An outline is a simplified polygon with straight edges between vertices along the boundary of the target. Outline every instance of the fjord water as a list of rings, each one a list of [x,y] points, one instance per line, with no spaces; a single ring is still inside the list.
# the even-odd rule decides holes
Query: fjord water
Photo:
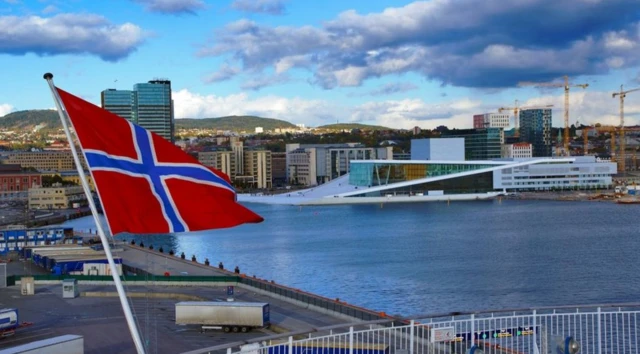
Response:
[[[638,218],[640,211],[637,206],[598,202],[571,202],[498,200],[466,202],[369,205],[307,207],[246,204],[266,219],[263,223],[213,231],[174,235],[135,236],[136,240],[185,253],[189,259],[194,253],[201,262],[207,257],[214,266],[221,260],[229,270],[238,265],[244,273],[390,314],[411,315],[455,311],[583,304],[629,302],[638,301],[637,292],[640,281]],[[92,220],[85,218],[68,223],[79,229],[92,227]]]

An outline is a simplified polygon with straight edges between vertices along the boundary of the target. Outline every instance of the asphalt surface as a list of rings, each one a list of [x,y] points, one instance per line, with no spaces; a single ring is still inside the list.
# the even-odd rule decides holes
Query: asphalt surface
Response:
[[[143,340],[148,346],[147,353],[178,353],[290,331],[309,330],[316,328],[356,321],[349,321],[303,308],[238,287],[234,288],[234,301],[265,302],[270,303],[272,328],[254,330],[248,333],[225,333],[220,330],[208,330],[202,334],[200,326],[183,326],[175,324],[175,303],[182,301],[172,294],[184,294],[198,297],[204,301],[227,301],[226,286],[193,287],[181,286],[149,286],[127,285],[125,280],[124,285]],[[98,297],[82,296],[71,299],[62,298],[62,284],[46,285],[36,284],[36,293],[32,296],[21,296],[19,285],[0,290],[0,308],[18,308],[21,322],[32,322],[33,325],[16,330],[15,335],[0,340],[0,350],[15,346],[66,334],[83,335],[86,353],[136,353],[118,297]],[[209,266],[135,246],[121,245],[121,251],[115,251],[113,256],[120,256],[126,264],[160,275],[167,273],[180,275],[228,275],[234,273]],[[47,271],[26,261],[11,261],[7,266],[7,275],[47,274]],[[79,284],[79,292],[89,292],[116,293],[113,285],[89,285]]]

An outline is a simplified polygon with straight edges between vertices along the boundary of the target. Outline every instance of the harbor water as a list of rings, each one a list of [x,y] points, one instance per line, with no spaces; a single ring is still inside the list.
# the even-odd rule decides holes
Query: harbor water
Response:
[[[472,202],[305,207],[278,205],[246,204],[266,219],[263,223],[197,233],[172,235],[120,236],[125,239],[143,240],[145,244],[185,253],[188,259],[194,254],[201,263],[207,257],[214,266],[222,261],[229,270],[239,265],[240,272],[390,314],[411,315],[456,311],[637,301],[637,291],[640,280],[638,217],[640,210],[637,206],[600,202],[569,202],[509,200]],[[83,218],[66,223],[80,230],[95,229],[92,218]]]

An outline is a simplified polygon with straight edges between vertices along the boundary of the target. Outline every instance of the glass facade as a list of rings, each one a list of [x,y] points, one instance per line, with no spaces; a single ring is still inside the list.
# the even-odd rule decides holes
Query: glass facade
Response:
[[[494,191],[493,184],[493,171],[483,173],[460,177],[402,187],[388,189],[381,191],[370,192],[363,195],[356,195],[352,197],[377,197],[389,195],[398,196],[428,195],[430,191],[442,191],[443,195],[456,194],[485,193]]]
[[[532,144],[532,153],[533,157],[550,157],[552,154],[551,128],[552,120],[552,109],[531,109],[529,110],[523,110],[519,112],[520,130],[520,140],[523,142],[527,142]]]
[[[495,167],[495,164],[422,164],[406,163],[400,164],[376,162],[366,162],[364,163],[352,163],[349,176],[349,184],[356,186],[369,187],[384,185],[430,177],[435,177],[476,170],[486,168]]]
[[[169,141],[174,142],[174,116],[173,103],[171,95],[171,83],[167,80],[154,80],[147,83],[142,83],[134,85],[133,91],[127,90],[119,90],[111,89],[103,91],[101,96],[103,108],[163,137]]]
[[[501,158],[501,147],[504,139],[503,136],[503,128],[484,128],[482,129],[467,129],[450,131],[446,136],[450,138],[455,137],[464,138],[465,144],[465,160],[484,160]]]
[[[137,101],[135,107],[137,114],[138,125],[142,127],[158,134],[173,143],[173,127],[174,123],[170,81],[166,80],[155,80],[148,83],[143,83],[134,85],[134,90],[137,96]]]
[[[136,113],[134,109],[135,103],[135,95],[133,91],[127,90],[122,90],[108,89],[101,92],[101,104],[103,108],[111,112],[136,124],[137,124],[137,120]]]

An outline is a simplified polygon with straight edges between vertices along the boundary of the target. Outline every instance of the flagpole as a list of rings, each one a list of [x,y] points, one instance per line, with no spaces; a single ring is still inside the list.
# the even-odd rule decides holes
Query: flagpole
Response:
[[[97,209],[81,163],[67,123],[67,112],[55,86],[53,82],[53,75],[47,72],[44,76],[52,92],[53,98],[61,120],[76,166],[85,193],[93,216],[95,221],[97,230],[107,258],[111,272],[119,297],[131,335],[132,335],[138,354],[145,354],[145,348],[143,344],[129,304],[115,263],[112,255],[108,240],[98,216]]]

